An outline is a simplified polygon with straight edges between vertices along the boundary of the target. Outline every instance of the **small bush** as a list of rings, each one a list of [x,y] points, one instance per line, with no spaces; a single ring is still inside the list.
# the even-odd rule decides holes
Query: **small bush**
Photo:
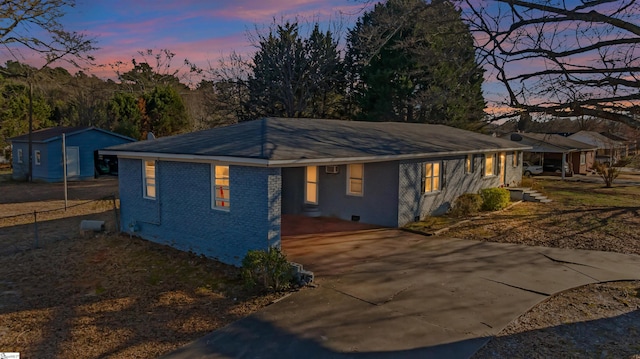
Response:
[[[593,169],[603,178],[606,188],[611,188],[615,179],[619,176],[620,172],[617,168],[606,165],[599,162],[594,162]]]
[[[510,199],[510,193],[507,189],[501,188],[488,188],[480,190],[480,194],[482,198],[482,210],[489,211],[495,211],[500,210],[505,208],[509,205]]]
[[[264,290],[280,291],[289,288],[292,284],[294,276],[293,269],[286,257],[278,248],[271,247],[267,250],[250,250],[242,261],[242,269],[241,273],[247,287],[252,288],[257,286]]]
[[[481,195],[473,193],[467,193],[460,196],[455,200],[451,213],[453,216],[460,217],[470,216],[477,214],[481,210],[483,202]]]

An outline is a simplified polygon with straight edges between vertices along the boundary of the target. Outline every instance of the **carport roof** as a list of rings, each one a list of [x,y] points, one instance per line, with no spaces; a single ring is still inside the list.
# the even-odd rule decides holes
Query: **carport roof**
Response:
[[[511,140],[527,145],[532,146],[531,152],[562,153],[596,150],[597,148],[592,145],[581,142],[556,134],[530,133],[512,133],[510,136]]]
[[[439,157],[450,155],[522,150],[529,149],[528,145],[519,144],[508,140],[441,125],[406,123],[343,121],[337,120],[274,118],[262,119],[201,131],[110,147],[99,152],[103,154],[114,154],[121,157],[140,158],[158,158],[188,161],[216,161],[263,166],[293,166],[307,164],[323,164],[357,162],[370,162],[399,159]]]

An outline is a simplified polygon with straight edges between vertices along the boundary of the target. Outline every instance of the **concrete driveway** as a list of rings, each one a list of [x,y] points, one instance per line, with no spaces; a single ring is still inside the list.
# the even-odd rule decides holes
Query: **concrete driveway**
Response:
[[[510,322],[544,299],[557,292],[591,283],[615,280],[640,279],[640,257],[613,253],[504,244],[422,236],[394,229],[382,229],[345,233],[291,237],[283,239],[283,246],[290,260],[304,264],[305,268],[314,271],[318,287],[297,292],[251,316],[234,323],[166,356],[166,358],[391,358],[468,358]]]

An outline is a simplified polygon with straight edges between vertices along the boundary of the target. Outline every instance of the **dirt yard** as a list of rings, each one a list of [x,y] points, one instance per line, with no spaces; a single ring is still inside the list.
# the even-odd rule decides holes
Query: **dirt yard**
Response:
[[[23,358],[155,358],[249,314],[270,303],[277,295],[254,295],[246,291],[240,280],[238,268],[135,238],[116,234],[112,199],[87,202],[117,193],[117,182],[114,178],[94,181],[69,183],[69,206],[76,206],[65,211],[56,209],[64,207],[64,193],[60,184],[31,184],[7,182],[0,183],[0,217],[14,216],[10,218],[0,219],[0,352],[20,352]],[[106,234],[79,235],[79,224],[82,218],[104,219],[109,223]],[[47,213],[38,214],[39,239],[37,249],[34,244],[33,211],[55,210]],[[15,216],[22,213],[30,214],[25,216]]]

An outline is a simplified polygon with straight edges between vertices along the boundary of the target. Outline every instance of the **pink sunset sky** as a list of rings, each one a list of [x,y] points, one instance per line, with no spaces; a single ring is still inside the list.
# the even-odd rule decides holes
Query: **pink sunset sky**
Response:
[[[65,9],[66,16],[59,20],[67,30],[83,33],[95,40],[95,45],[99,49],[90,54],[95,57],[95,66],[88,66],[82,71],[103,78],[116,79],[116,72],[109,65],[120,61],[124,64],[119,70],[124,71],[131,67],[131,60],[152,62],[153,58],[144,58],[137,53],[151,49],[158,54],[163,48],[176,54],[171,63],[173,69],[187,70],[184,61],[186,59],[204,69],[217,65],[219,59],[234,52],[249,55],[256,51],[247,35],[283,19],[298,19],[300,23],[318,22],[326,28],[337,23],[342,24],[342,32],[350,28],[364,12],[371,9],[375,0],[187,0],[76,0],[76,7]],[[488,71],[485,75],[484,94],[493,112],[499,112],[504,108],[496,104],[506,99],[506,93],[503,87],[496,83],[494,71]],[[43,60],[31,52],[0,47],[0,64],[11,59],[37,66]],[[519,62],[513,66],[544,67],[542,61],[527,61],[526,63]],[[72,73],[76,70],[62,61],[51,65],[67,67]],[[37,29],[26,29],[27,33]],[[344,41],[345,35],[339,34]]]
[[[95,63],[104,67],[87,68],[83,71],[105,78],[113,78],[115,74],[108,65],[120,61],[130,63],[132,58],[142,60],[137,51],[168,49],[176,55],[171,64],[180,67],[186,59],[204,68],[210,63],[215,64],[219,58],[234,51],[242,54],[254,51],[246,34],[280,19],[299,19],[301,23],[309,21],[318,21],[324,25],[340,20],[349,28],[362,13],[367,4],[365,0],[245,0],[224,1],[216,0],[76,0],[76,6],[66,10],[66,15],[60,21],[68,31],[78,31],[95,40],[98,50],[94,51]],[[16,60],[33,64],[40,62],[38,57],[28,52],[18,52],[0,48],[0,61]],[[76,72],[61,62],[52,65],[66,67]]]

